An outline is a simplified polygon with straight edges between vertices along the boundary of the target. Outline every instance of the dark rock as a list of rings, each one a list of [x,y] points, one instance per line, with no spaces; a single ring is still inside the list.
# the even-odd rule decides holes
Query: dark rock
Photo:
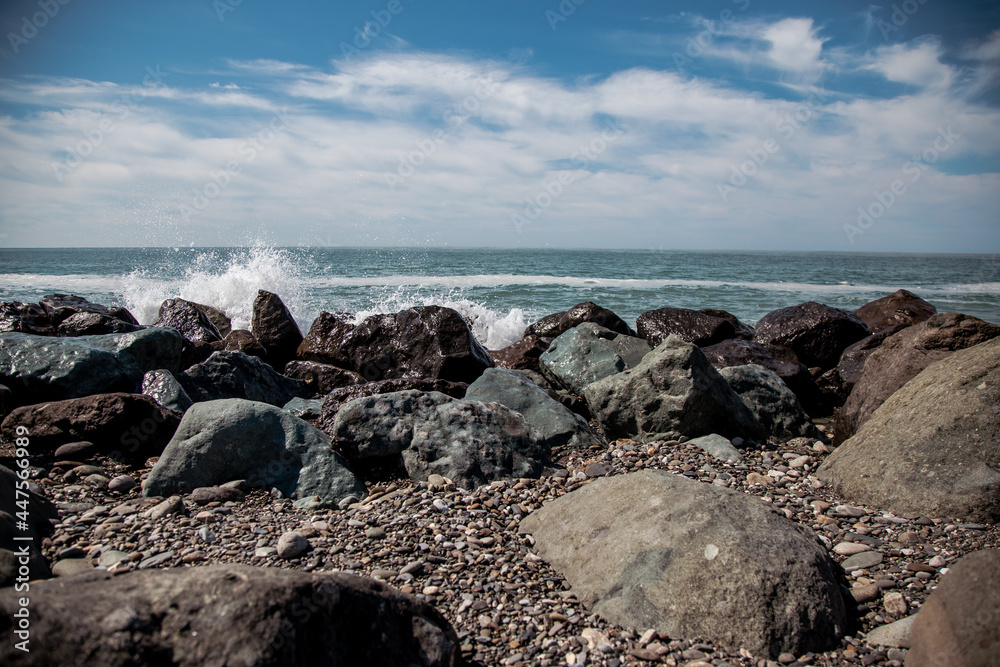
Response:
[[[365,383],[365,378],[358,374],[332,365],[317,362],[293,360],[287,363],[284,370],[284,375],[305,382],[310,391],[315,395],[326,395],[338,388]]]
[[[174,375],[166,369],[157,369],[146,373],[143,377],[141,389],[141,393],[150,397],[164,407],[182,412],[186,411],[194,402],[188,395]]]
[[[907,290],[901,289],[894,293],[865,304],[854,311],[854,314],[861,318],[873,334],[898,325],[909,326],[926,320],[937,312],[936,308],[931,304]]]
[[[850,501],[879,507],[900,514],[914,513],[922,516],[965,517],[972,521],[1000,521],[1000,381],[1000,337],[957,352],[928,366],[880,405],[858,431],[829,455],[815,475],[833,487],[835,493]],[[938,315],[924,323],[904,330],[898,336],[934,320]]]
[[[57,326],[72,315],[79,313],[94,313],[111,317],[133,325],[139,324],[133,315],[126,309],[122,307],[111,307],[92,303],[85,298],[75,295],[53,294],[43,297],[39,302],[39,306],[44,310],[53,326]]]
[[[730,438],[738,436],[756,441],[765,437],[762,426],[736,393],[711,365],[699,348],[672,335],[643,359],[636,367],[587,385],[582,393],[608,439],[635,437],[643,439],[669,439],[681,436],[694,437],[715,433]]]
[[[175,493],[187,493],[199,487],[220,485],[235,479],[245,479],[250,487],[277,488],[283,495],[324,507],[336,507],[340,500],[351,495],[362,498],[367,494],[364,486],[340,455],[333,451],[328,436],[299,418],[268,404],[240,399],[226,399],[196,404],[186,412],[176,432],[150,473],[144,485],[143,494],[147,496],[169,496]]]
[[[239,502],[243,500],[245,495],[240,489],[229,486],[212,486],[208,487],[198,487],[191,492],[190,501],[201,506],[212,502]]]
[[[497,367],[513,370],[531,370],[540,373],[539,358],[549,347],[549,342],[534,335],[530,335],[515,343],[502,349],[489,351]]]
[[[31,587],[31,653],[19,651],[14,642],[19,593],[0,594],[0,632],[11,639],[0,646],[0,663],[43,666],[86,664],[119,667],[142,665],[216,666],[229,665],[268,665],[272,666],[327,665],[453,667],[460,663],[459,639],[445,618],[431,604],[403,594],[375,580],[342,573],[312,574],[285,569],[222,565],[217,566],[143,570],[114,575],[96,571]]]
[[[811,301],[802,304],[772,311],[759,320],[755,328],[754,341],[769,345],[783,345],[793,350],[801,362],[809,367],[818,367],[826,370],[836,365],[844,349],[871,334],[861,319],[852,313]]]
[[[263,359],[266,355],[266,350],[250,331],[238,329],[232,330],[220,341],[211,344],[211,351],[240,351],[250,356],[254,356]]]
[[[159,368],[177,371],[184,339],[176,330],[165,328],[148,328],[133,333],[67,338],[53,338],[20,333],[0,333],[0,382],[12,388],[16,406],[117,391],[137,392],[144,372]]]
[[[176,430],[182,413],[159,406],[150,396],[122,393],[110,393],[20,407],[14,410],[5,418],[0,428],[6,438],[13,439],[19,426],[26,427],[30,435],[33,454],[51,453],[64,444],[83,440],[94,442],[102,453],[114,459],[134,464],[141,464],[149,457],[159,455]]]
[[[359,398],[408,390],[413,390],[423,392],[439,392],[455,398],[464,398],[469,384],[452,382],[441,380],[404,379],[392,379],[345,387],[335,390],[328,394],[323,404],[322,414],[317,424],[323,431],[332,436],[335,417],[340,408],[347,403]]]
[[[853,344],[844,350],[837,366],[823,373],[816,381],[817,386],[828,398],[828,402],[838,407],[844,404],[862,374],[864,366],[869,356],[890,336],[908,326],[900,324],[884,329]]]
[[[129,333],[145,328],[140,325],[129,323],[108,315],[90,312],[79,312],[68,317],[59,324],[56,330],[56,335],[70,337],[109,334]]]
[[[575,594],[590,610],[620,627],[653,628],[669,637],[698,637],[735,649],[744,648],[756,655],[775,658],[782,653],[821,652],[835,647],[848,622],[835,566],[812,530],[776,514],[768,504],[746,494],[701,483],[659,470],[645,471],[599,479],[544,505],[521,520],[519,531],[533,534],[537,553],[569,581]]]
[[[637,333],[654,347],[658,345],[670,334],[675,334],[683,340],[701,347],[715,344],[736,337],[735,325],[727,319],[716,317],[694,310],[679,308],[661,308],[656,310],[646,312],[639,315],[636,324]]]
[[[9,388],[5,385],[0,385],[0,417],[5,416],[13,409],[13,394]]]
[[[343,312],[331,313],[323,311],[313,323],[308,333],[298,347],[296,355],[299,359],[329,364],[335,364],[343,358],[340,349],[341,341],[354,327],[352,314]]]
[[[192,302],[198,309],[202,311],[217,330],[221,337],[226,337],[232,331],[231,320],[224,312],[211,306]]]
[[[956,313],[939,313],[919,324],[908,327],[890,336],[868,356],[860,376],[843,406],[837,413],[835,428],[835,443],[842,442],[854,434],[883,402],[929,365],[951,355],[954,351],[968,348],[1000,335],[1000,326],[990,324],[976,318]]]
[[[733,325],[736,332],[736,337],[740,339],[753,340],[754,328],[741,322],[735,315],[724,310],[716,309],[707,309],[699,309],[698,312],[730,321]]]
[[[197,343],[211,343],[221,340],[222,336],[218,330],[203,311],[195,303],[178,298],[165,300],[160,306],[158,318],[153,326],[162,327],[172,327],[181,333],[187,340]]]
[[[629,326],[614,313],[591,302],[583,302],[574,306],[567,311],[552,314],[544,317],[526,328],[524,337],[533,335],[543,338],[554,338],[569,330],[586,322],[590,322],[620,334],[629,335],[635,335]]]
[[[53,457],[55,461],[66,460],[88,460],[101,452],[95,443],[88,441],[77,441],[64,444],[56,448],[53,453]]]
[[[221,340],[211,343],[200,341],[192,341],[185,339],[184,347],[182,353],[180,367],[183,371],[207,360],[216,349],[221,345]]]
[[[280,374],[261,360],[238,351],[214,351],[206,361],[191,367],[176,377],[192,401],[198,402],[229,398],[239,398],[267,403],[280,407],[295,397],[310,397],[311,393],[305,383]]]
[[[763,427],[767,436],[781,442],[798,437],[817,437],[819,432],[804,411],[795,395],[775,373],[759,365],[746,365],[723,368],[719,372],[739,396]]]
[[[0,465],[0,587],[12,586],[19,581],[20,556],[27,547],[28,561],[28,577],[22,577],[20,583],[51,576],[50,571],[41,551],[42,539],[51,535],[54,530],[54,523],[59,521],[57,509],[52,503],[30,488],[18,490],[18,484],[24,483],[15,472]],[[29,536],[30,540],[16,539]],[[19,524],[23,520],[27,527]]]
[[[50,321],[48,315],[40,305],[14,301],[16,302],[0,302],[0,332],[17,332],[43,336],[55,335],[55,328]]]
[[[548,348],[539,358],[542,375],[554,385],[581,396],[585,387],[593,382],[621,372],[628,368],[628,364],[619,353],[619,348],[611,344],[611,340],[616,334],[598,325],[591,323],[584,323],[565,332],[552,341]]]
[[[267,355],[264,360],[277,370],[283,369],[288,362],[295,358],[297,348],[303,340],[302,334],[291,313],[277,294],[263,290],[259,290],[253,305],[253,311],[251,331],[266,351]]]

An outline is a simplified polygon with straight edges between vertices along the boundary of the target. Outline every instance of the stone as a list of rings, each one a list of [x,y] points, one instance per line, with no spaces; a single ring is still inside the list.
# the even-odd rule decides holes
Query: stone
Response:
[[[50,336],[55,335],[55,327],[50,320],[48,315],[40,305],[36,304],[13,301],[14,302],[0,302],[0,332],[16,332],[42,336]]]
[[[194,402],[188,395],[174,375],[168,369],[155,369],[144,374],[141,384],[141,393],[152,398],[163,407],[182,412],[186,411]]]
[[[852,542],[841,542],[834,546],[833,551],[840,555],[849,556],[863,552],[870,551],[871,547],[865,544]]]
[[[98,560],[98,565],[105,567],[109,567],[121,561],[129,559],[129,554],[115,549],[110,549],[102,552]]]
[[[889,624],[883,625],[873,629],[866,637],[866,641],[869,645],[876,646],[883,646],[897,648],[910,648],[912,637],[912,628],[916,615],[912,615]]]
[[[30,657],[33,665],[76,665],[84,655],[88,664],[116,666],[151,664],[208,665],[270,665],[277,667],[304,665],[336,665],[452,667],[460,662],[459,639],[446,619],[429,603],[410,597],[374,580],[341,573],[312,574],[287,569],[226,565],[131,572],[115,575],[101,571],[31,587],[32,640]],[[0,593],[0,632],[12,638],[19,593]],[[25,659],[12,640],[0,644],[0,663],[17,665]]]
[[[727,319],[717,317],[695,310],[680,308],[661,308],[656,310],[645,312],[639,315],[636,322],[636,329],[639,336],[647,340],[651,346],[656,347],[670,334],[676,335],[685,341],[701,347],[715,344],[736,337],[736,329],[733,323]]]
[[[299,532],[293,531],[282,533],[279,538],[276,547],[276,553],[279,558],[291,560],[297,558],[309,551],[311,547],[307,538]]]
[[[56,448],[53,453],[53,457],[55,461],[66,460],[86,460],[100,453],[99,449],[95,443],[88,441],[78,441],[64,444]]]
[[[581,396],[585,387],[596,381],[624,371],[629,366],[610,342],[613,332],[591,323],[584,323],[561,334],[553,340],[546,351],[540,356],[539,361],[542,375],[555,385]]]
[[[148,510],[148,517],[155,520],[169,516],[183,513],[186,509],[182,499],[178,496],[171,496]]]
[[[301,418],[308,421],[315,420],[321,416],[324,398],[314,399],[305,399],[296,397],[292,399],[281,408],[297,417]]]
[[[44,311],[52,325],[58,325],[73,315],[80,313],[93,313],[111,317],[132,325],[138,325],[137,321],[127,309],[120,307],[110,307],[99,304],[95,304],[83,297],[70,294],[53,294],[42,297],[39,301],[39,305]]]
[[[197,487],[191,492],[190,499],[194,504],[204,505],[213,502],[239,502],[243,500],[245,495],[240,489],[233,487],[221,486]]]
[[[230,330],[221,341],[211,343],[209,347],[213,351],[240,351],[248,355],[263,359],[266,355],[266,351],[262,345],[250,331],[241,329]]]
[[[410,479],[425,482],[431,473],[451,479],[458,487],[471,490],[492,480],[539,476],[551,453],[541,435],[530,426],[522,415],[498,403],[491,404],[455,399],[440,393],[409,390],[357,399],[345,405],[337,414],[333,429],[333,437],[349,460],[398,458]]]
[[[331,365],[310,361],[293,360],[288,362],[284,369],[284,375],[304,382],[313,395],[326,395],[338,388],[366,383],[365,378],[357,373]]]
[[[837,407],[842,406],[847,399],[863,372],[864,366],[869,356],[890,336],[905,328],[905,325],[897,325],[889,328],[884,329],[849,346],[843,351],[836,367],[825,372],[816,380],[816,384],[826,397],[827,401]]]
[[[334,422],[338,411],[347,403],[359,398],[408,390],[443,393],[454,398],[464,398],[469,384],[438,380],[404,379],[394,379],[371,382],[360,385],[353,385],[335,390],[326,396],[322,405],[322,413],[316,425],[332,436]]]
[[[764,344],[785,346],[793,350],[801,362],[808,367],[818,367],[824,370],[835,367],[844,349],[871,333],[859,316],[849,312],[811,301],[769,312],[758,321],[755,328],[754,341]]]
[[[797,437],[817,437],[819,432],[803,409],[796,396],[776,373],[759,365],[750,364],[723,368],[718,371],[761,424],[767,436],[779,442],[784,442]]]
[[[717,434],[711,434],[709,435],[690,439],[687,444],[691,444],[708,453],[718,459],[730,462],[738,462],[743,458],[739,451],[733,445],[729,439]]]
[[[13,408],[13,394],[9,387],[5,385],[0,385],[0,417],[6,416]]]
[[[341,339],[355,327],[353,314],[344,312],[332,313],[324,311],[313,322],[309,331],[297,349],[296,356],[299,360],[311,361],[327,364],[333,364],[342,357],[339,347]]]
[[[904,329],[887,338],[866,360],[862,372],[843,407],[836,414],[835,443],[839,444],[856,433],[882,403],[928,366],[949,356],[955,351],[965,349],[1000,336],[1000,326],[990,324],[976,318],[955,313],[939,313],[921,323]]]
[[[534,335],[543,338],[554,338],[585,322],[591,322],[603,328],[625,335],[634,335],[629,326],[614,313],[591,302],[583,302],[574,306],[567,311],[552,314],[544,317],[526,328],[523,337]]]
[[[42,539],[54,533],[54,524],[59,521],[58,511],[50,501],[31,488],[18,490],[19,476],[12,470],[0,465],[0,587],[13,586],[21,566],[21,549],[28,548],[28,574],[32,580],[50,577],[49,567],[41,551]],[[28,517],[17,516],[18,511],[24,513]],[[19,526],[20,521],[25,521],[26,526]],[[29,537],[31,541],[15,539]]]
[[[140,464],[150,457],[159,455],[180,423],[181,413],[162,407],[151,398],[142,394],[109,393],[26,406],[15,409],[4,419],[0,428],[5,437],[14,439],[18,427],[25,427],[30,434],[33,453],[49,453],[66,443],[84,440],[97,443],[97,451],[118,461]]]
[[[927,367],[879,406],[860,430],[832,453],[817,470],[816,477],[830,485],[838,495],[853,502],[877,506],[897,514],[913,513],[923,516],[963,517],[971,521],[1000,521],[1000,415],[995,407],[1000,404],[1000,337],[986,342],[957,352]]]
[[[548,448],[567,446],[582,449],[593,447],[606,447],[606,441],[590,427],[585,420],[555,400],[525,376],[517,371],[493,368],[485,371],[483,375],[470,385],[465,395],[465,400],[487,403],[497,402],[522,415],[527,423],[539,433]]]
[[[161,368],[177,371],[185,339],[173,329],[147,328],[133,333],[65,338],[54,338],[21,333],[0,333],[0,383],[17,388],[13,395],[14,404],[19,406],[113,392],[137,392],[145,371]]]
[[[499,350],[490,350],[489,353],[497,367],[512,370],[529,370],[540,373],[539,357],[548,349],[549,340],[540,338],[534,335],[530,335],[517,342]]]
[[[754,331],[753,327],[743,323],[734,315],[727,311],[719,309],[707,309],[699,309],[698,312],[715,317],[727,320],[732,323],[736,332],[736,337],[741,339],[752,340]]]
[[[847,572],[851,572],[858,569],[866,569],[874,567],[882,562],[883,556],[880,552],[874,551],[866,551],[857,553],[849,557],[841,563],[841,567]]]
[[[627,627],[650,628],[672,637],[698,637],[736,649],[742,647],[757,655],[776,657],[785,651],[797,654],[834,648],[848,621],[834,565],[813,531],[774,513],[769,506],[754,497],[657,470],[600,478],[543,506],[521,520],[519,531],[532,534],[538,554],[572,584],[572,592],[592,611],[612,623]]]
[[[304,338],[291,313],[278,295],[264,290],[259,290],[253,305],[251,332],[266,351],[265,361],[275,369],[281,371],[289,361],[295,358],[297,349]]]
[[[182,298],[166,299],[159,308],[158,319],[154,322],[153,327],[171,327],[183,335],[185,339],[194,342],[210,343],[222,340],[222,335],[204,312],[195,304]]]
[[[110,480],[108,484],[108,489],[113,492],[126,493],[137,485],[137,483],[133,477],[129,475],[118,475]]]
[[[232,330],[232,326],[231,319],[222,311],[212,306],[193,302],[190,302],[197,308],[205,314],[208,319],[215,327],[224,340]]]
[[[953,565],[921,607],[913,623],[911,645],[906,662],[907,667],[930,667],[940,665],[952,667],[975,667],[1000,664],[1000,549],[986,549],[966,555]]]
[[[67,577],[94,570],[94,567],[90,560],[85,558],[67,558],[57,561],[52,568],[52,575],[56,577]]]
[[[154,466],[144,484],[143,495],[152,496],[189,492],[199,487],[216,486],[234,479],[245,479],[249,487],[277,488],[284,496],[296,499],[318,496],[323,506],[336,507],[339,500],[350,495],[365,497],[366,491],[343,458],[333,450],[329,438],[316,428],[278,408],[264,403],[234,398],[194,404],[184,416],[174,436]]]
[[[938,312],[933,305],[909,291],[901,289],[892,294],[867,303],[853,311],[866,325],[873,334],[898,325],[909,326],[924,321]]]
[[[607,438],[673,439],[681,436],[694,437],[715,433],[728,438],[738,437],[758,441],[764,437],[763,428],[740,398],[711,365],[698,347],[670,335],[635,367],[587,385],[584,390],[584,397]]]
[[[72,315],[61,322],[56,329],[56,336],[73,337],[80,336],[128,333],[144,329],[141,325],[129,323],[108,315],[91,312],[80,312]]]
[[[897,592],[888,593],[884,596],[883,603],[886,613],[896,617],[900,617],[906,614],[908,610],[908,606],[902,594]]]
[[[267,403],[280,407],[295,397],[310,397],[311,393],[305,383],[282,375],[260,359],[238,351],[216,351],[206,361],[191,367],[176,377],[191,399],[197,402],[236,398]]]

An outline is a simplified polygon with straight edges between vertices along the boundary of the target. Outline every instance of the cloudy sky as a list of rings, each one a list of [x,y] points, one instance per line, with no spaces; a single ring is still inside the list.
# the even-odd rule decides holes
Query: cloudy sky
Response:
[[[117,1],[87,0],[13,0],[0,12],[0,244],[7,247],[178,245],[398,245],[833,250],[997,253],[1000,241],[1000,3],[908,0],[893,3],[724,0],[694,2],[345,0],[340,2],[237,0]]]

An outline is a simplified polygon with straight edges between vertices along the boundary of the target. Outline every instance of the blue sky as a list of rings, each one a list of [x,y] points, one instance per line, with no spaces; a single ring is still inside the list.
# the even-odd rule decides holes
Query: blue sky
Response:
[[[767,249],[997,253],[1000,244],[1000,4],[909,0],[889,4],[734,0],[711,2],[531,2],[387,0],[337,2],[36,0],[5,2],[0,19],[0,244],[7,247],[160,245],[385,245]]]

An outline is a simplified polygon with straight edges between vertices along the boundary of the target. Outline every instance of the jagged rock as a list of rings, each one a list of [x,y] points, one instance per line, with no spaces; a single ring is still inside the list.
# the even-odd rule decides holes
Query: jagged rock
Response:
[[[578,395],[582,395],[584,388],[591,383],[623,371],[628,368],[628,364],[619,353],[619,348],[611,344],[615,333],[598,325],[588,322],[568,330],[553,340],[548,348],[539,359],[542,375],[555,385]]]
[[[163,407],[182,412],[186,411],[194,403],[173,374],[165,369],[157,369],[146,373],[143,377],[141,389],[141,393],[152,398]]]
[[[552,314],[544,317],[526,328],[523,337],[534,335],[543,338],[554,338],[579,325],[588,322],[596,324],[606,329],[625,335],[635,335],[629,326],[614,313],[591,302],[583,302],[574,306],[567,311]]]
[[[211,306],[192,302],[196,307],[204,313],[209,320],[216,328],[220,335],[224,338],[232,331],[231,320],[224,312]]]
[[[861,319],[852,313],[811,301],[794,306],[772,311],[759,320],[755,328],[754,341],[769,345],[783,345],[794,351],[800,361],[808,367],[818,367],[824,370],[834,367],[844,349],[871,333]]]
[[[41,551],[42,539],[53,533],[55,523],[60,520],[55,506],[41,494],[38,486],[32,482],[18,494],[18,483],[25,484],[13,470],[0,465],[0,587],[14,586],[19,576],[24,583],[51,576],[49,567]],[[27,577],[20,574],[21,560],[27,554]],[[30,537],[30,540],[17,540],[16,537]],[[26,529],[17,525],[22,521],[27,525]]]
[[[817,386],[827,396],[829,401],[837,407],[842,406],[847,399],[861,375],[865,364],[868,358],[888,337],[893,335],[907,326],[901,324],[884,329],[853,344],[844,350],[837,366],[823,373],[816,381]]]
[[[17,332],[43,336],[55,335],[55,329],[41,305],[14,301],[15,302],[0,302],[0,332]]]
[[[236,329],[231,331],[220,341],[211,344],[211,351],[240,351],[250,356],[254,356],[262,359],[266,355],[266,351],[260,343],[249,330]]]
[[[352,314],[343,312],[331,313],[323,311],[313,323],[308,333],[298,347],[296,355],[299,359],[334,365],[341,360],[340,345],[342,340],[354,327]]]
[[[221,334],[205,313],[192,302],[177,298],[165,300],[160,306],[158,318],[152,326],[159,327],[172,327],[181,333],[187,340],[197,343],[211,343],[221,340]]]
[[[900,289],[894,293],[865,304],[854,311],[854,314],[861,318],[872,333],[876,333],[895,326],[909,326],[926,320],[937,312],[935,307],[923,299],[904,289]]]
[[[725,310],[704,308],[697,311],[708,315],[728,320],[732,323],[736,332],[736,337],[742,339],[753,340],[754,328],[741,322],[735,315]]]
[[[317,362],[293,360],[287,363],[283,373],[288,377],[303,381],[314,395],[326,395],[338,388],[365,383],[365,378],[358,374],[332,365]]]
[[[455,398],[464,398],[469,384],[452,382],[441,380],[404,379],[392,379],[345,387],[335,390],[327,395],[323,403],[322,414],[317,424],[323,431],[332,436],[334,432],[334,422],[338,411],[347,403],[359,398],[408,390],[414,390],[424,392],[439,392]]]
[[[686,341],[702,347],[715,344],[736,337],[736,329],[733,323],[727,319],[717,317],[694,310],[679,308],[662,308],[642,313],[637,319],[636,329],[640,337],[648,341],[651,346],[658,346],[669,334],[674,334]]]
[[[92,312],[79,312],[70,316],[61,322],[56,329],[55,335],[70,337],[126,333],[137,331],[144,328],[140,325],[132,324],[110,316]]]
[[[817,437],[819,432],[804,411],[795,395],[775,373],[759,365],[744,365],[723,368],[719,372],[750,410],[763,427],[766,435],[780,442],[797,437]]]
[[[283,369],[288,362],[295,358],[297,349],[304,339],[301,332],[291,313],[277,294],[263,290],[259,290],[253,305],[253,311],[251,331],[266,351],[265,361],[277,370]]]
[[[259,358],[250,356],[238,351],[214,351],[207,360],[188,369],[176,377],[193,402],[199,402],[230,398],[239,398],[282,406],[294,397],[308,397],[312,394],[304,382],[281,375]]]
[[[57,326],[72,315],[79,313],[94,313],[111,317],[129,324],[138,325],[138,320],[124,307],[111,307],[92,303],[85,298],[75,295],[53,294],[46,296],[39,300],[39,305],[45,312],[51,324]]]
[[[530,335],[515,343],[502,349],[488,351],[498,367],[514,370],[528,370],[540,372],[539,357],[549,348],[549,342],[534,335]]]
[[[729,438],[738,436],[752,440],[760,440],[765,436],[762,426],[736,393],[711,365],[699,348],[671,335],[644,358],[636,367],[587,385],[582,393],[608,439],[627,437],[672,439],[681,436],[694,437],[716,433]]]

